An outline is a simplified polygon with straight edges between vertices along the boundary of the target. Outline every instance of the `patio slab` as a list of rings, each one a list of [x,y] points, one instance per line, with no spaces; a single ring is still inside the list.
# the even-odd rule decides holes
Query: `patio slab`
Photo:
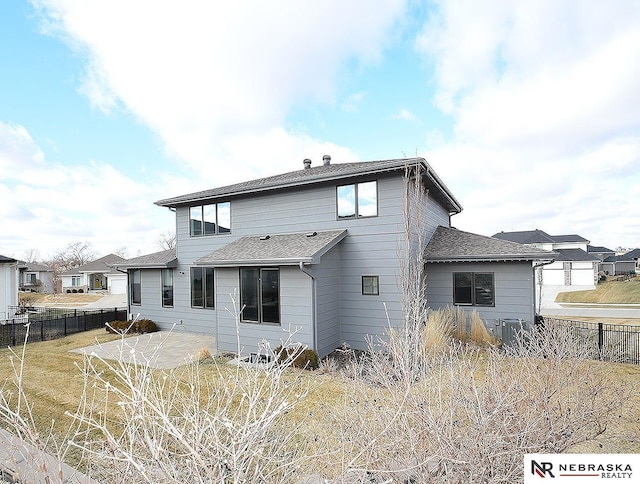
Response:
[[[211,335],[173,331],[160,331],[154,333],[150,333],[137,336],[132,336],[106,343],[98,344],[77,349],[71,351],[90,355],[94,354],[105,359],[118,360],[140,363],[147,363],[152,367],[160,369],[170,369],[193,361],[201,350],[206,349],[213,355],[216,351],[216,337]]]

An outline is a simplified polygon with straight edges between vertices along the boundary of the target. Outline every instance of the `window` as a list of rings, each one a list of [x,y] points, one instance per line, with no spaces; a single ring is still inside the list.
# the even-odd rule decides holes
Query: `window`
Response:
[[[162,287],[162,303],[163,307],[173,307],[174,303],[173,298],[173,269],[161,269]]]
[[[481,273],[463,272],[453,274],[454,280],[454,291],[453,300],[454,304],[459,305],[494,306],[494,273]]]
[[[371,181],[354,184],[339,186],[337,188],[337,213],[338,219],[350,218],[371,217],[378,215],[377,198],[377,181]]]
[[[141,304],[141,270],[137,269],[131,271],[130,278],[130,294],[131,304]]]
[[[26,273],[26,283],[29,284],[35,284],[36,280],[36,273]]]
[[[245,322],[280,324],[279,272],[278,268],[240,268],[240,305],[244,308],[242,313],[241,320]]]
[[[71,276],[71,285],[74,286],[80,286],[81,284],[81,276]]]
[[[191,236],[201,236],[230,233],[230,202],[212,204],[197,206],[189,207],[189,223]]]
[[[214,268],[199,267],[191,268],[191,306],[198,308],[214,308]]]
[[[379,295],[379,276],[362,276],[362,295]]]

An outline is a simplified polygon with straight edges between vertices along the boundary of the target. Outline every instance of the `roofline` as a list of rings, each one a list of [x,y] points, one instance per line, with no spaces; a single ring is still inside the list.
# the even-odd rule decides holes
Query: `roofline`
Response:
[[[276,266],[298,266],[301,262],[304,264],[314,264],[319,263],[312,257],[300,257],[296,258],[284,258],[262,259],[242,259],[220,260],[213,262],[202,261],[204,262],[195,261],[194,266],[211,267],[228,267],[251,266],[267,266],[271,265]]]
[[[359,176],[371,175],[402,170],[419,163],[424,169],[426,173],[455,209],[452,213],[458,213],[462,211],[461,205],[423,157],[401,159],[381,160],[390,162],[388,166],[384,166],[373,169],[365,167],[360,171],[340,174],[333,173],[308,179],[300,179],[291,182],[277,183],[257,188],[234,190],[216,195],[208,195],[204,194],[185,200],[178,200],[188,195],[162,199],[153,203],[156,205],[169,208],[173,208],[190,205],[194,203],[223,198],[235,197],[276,190],[306,186],[330,181],[347,179]]]
[[[496,255],[498,254],[482,256],[472,255],[467,256],[427,257],[424,261],[435,263],[460,262],[530,262],[540,260],[550,261],[552,262],[556,259],[543,254],[528,254]]]
[[[113,266],[116,269],[138,269],[136,268],[145,269],[155,269],[176,268],[178,264],[177,262],[177,258],[164,263],[159,262],[145,263],[127,263],[117,264]]]

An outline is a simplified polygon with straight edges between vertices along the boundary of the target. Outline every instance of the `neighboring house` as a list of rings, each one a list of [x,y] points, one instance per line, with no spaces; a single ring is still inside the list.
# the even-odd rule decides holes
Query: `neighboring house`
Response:
[[[601,265],[604,272],[609,275],[623,275],[631,273],[640,273],[640,249],[636,248],[621,255],[611,255],[604,259]]]
[[[54,271],[51,267],[41,264],[29,262],[18,261],[19,277],[19,290],[49,294],[54,292]]]
[[[531,247],[555,252],[558,254],[554,262],[540,267],[537,273],[537,283],[546,286],[564,286],[563,290],[595,288],[598,279],[598,267],[600,260],[597,256],[587,253],[588,240],[576,234],[562,235],[550,235],[543,231],[538,229],[529,231],[503,232],[498,233],[492,236],[501,240],[505,240],[527,245]]]
[[[602,261],[608,257],[616,255],[614,251],[605,247],[588,245],[587,248],[587,252],[592,255],[596,256]]]
[[[114,254],[110,254],[106,256],[61,274],[60,275],[62,290],[63,293],[74,292],[106,292],[110,294],[127,294],[127,275],[113,266],[124,261],[125,259]]]
[[[0,255],[0,321],[6,321],[14,316],[13,311],[10,309],[17,307],[19,302],[18,297],[18,267],[16,259],[11,258]]]
[[[332,164],[326,155],[321,166],[312,167],[308,159],[301,170],[157,201],[157,205],[176,211],[176,249],[135,258],[116,265],[129,273],[129,312],[153,320],[164,330],[177,323],[182,330],[216,335],[219,351],[237,351],[237,341],[248,352],[255,351],[265,339],[275,347],[294,330],[294,339],[316,350],[322,358],[345,342],[355,348],[366,349],[368,337],[379,336],[403,319],[401,272],[402,261],[411,257],[405,247],[415,247],[416,230],[427,243],[434,234],[450,231],[450,218],[463,208],[423,158]],[[431,261],[428,268],[450,287],[460,272],[479,275],[475,282],[491,292],[482,300],[457,300],[465,308],[481,307],[489,317],[533,320],[532,260],[549,257],[551,253],[509,244],[512,252],[522,251],[514,262],[507,258],[505,250],[494,260],[485,252],[465,254],[472,257],[466,264],[451,260]],[[408,191],[406,171],[424,190],[410,219],[412,243],[407,245],[405,199]],[[439,305],[454,304],[454,291],[449,287],[437,295]],[[510,287],[523,287],[515,292]]]

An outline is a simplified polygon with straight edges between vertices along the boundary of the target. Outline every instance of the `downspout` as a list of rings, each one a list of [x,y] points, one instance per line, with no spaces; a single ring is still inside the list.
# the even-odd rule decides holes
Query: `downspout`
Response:
[[[535,319],[538,316],[541,309],[542,286],[542,282],[540,285],[540,293],[539,297],[540,297],[538,306],[538,310],[536,312],[536,300],[537,296],[536,285],[536,269],[553,263],[556,259],[550,259],[552,260],[542,262],[537,264],[533,264],[532,268],[533,274],[533,278],[534,306],[534,325],[537,321]]]
[[[312,338],[313,350],[317,352],[318,351],[317,342],[317,316],[316,293],[316,279],[314,275],[304,267],[304,264],[301,260],[299,263],[299,269],[305,274],[311,278],[312,284],[312,328],[313,326],[312,334]]]

